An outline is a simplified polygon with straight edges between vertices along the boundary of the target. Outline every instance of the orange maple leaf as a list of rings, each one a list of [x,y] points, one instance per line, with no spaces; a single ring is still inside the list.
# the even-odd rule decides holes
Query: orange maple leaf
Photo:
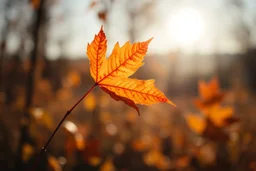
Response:
[[[233,107],[228,107],[214,106],[205,111],[204,114],[218,127],[222,127],[229,126],[239,121],[239,120],[240,119],[233,115],[234,111]]]
[[[100,87],[114,99],[123,101],[128,105],[134,108],[139,114],[139,110],[136,104],[149,105],[161,102],[164,103],[168,103],[174,106],[176,105],[168,99],[161,91],[156,88],[154,84],[154,80],[140,80],[129,78],[128,77],[134,74],[143,64],[144,57],[146,54],[148,46],[152,38],[144,42],[140,42],[132,44],[129,42],[125,43],[121,48],[117,42],[110,56],[107,60],[106,58],[107,42],[106,36],[103,30],[102,26],[99,32],[95,37],[93,41],[87,47],[87,53],[90,63],[90,71],[91,75],[94,80],[96,85]]]
[[[229,137],[228,133],[224,131],[221,127],[216,126],[209,118],[203,118],[203,117],[192,114],[188,114],[185,118],[190,129],[196,133],[197,134],[209,139],[216,141],[226,141],[230,138]]]
[[[195,100],[195,104],[199,109],[203,109],[208,107],[211,106],[219,104],[222,101],[224,97],[224,93],[220,90],[219,85],[218,79],[215,77],[208,83],[207,83],[203,81],[199,81],[198,86],[198,88],[200,96],[199,98]]]
[[[204,116],[200,116],[192,114],[189,114],[185,116],[185,118],[190,129],[196,133],[210,139],[217,141],[225,141],[229,139],[229,134],[225,130],[226,127],[230,126],[235,123],[239,122],[239,118],[235,117],[233,114],[233,108],[231,107],[222,107],[217,105],[209,108],[203,112]]]
[[[186,117],[185,118],[190,129],[196,133],[198,134],[202,134],[204,131],[206,127],[206,123],[204,118],[200,116],[192,114],[188,114],[184,116]]]

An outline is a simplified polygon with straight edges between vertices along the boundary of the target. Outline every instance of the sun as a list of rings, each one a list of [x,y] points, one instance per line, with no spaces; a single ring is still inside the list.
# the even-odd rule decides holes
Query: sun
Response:
[[[183,9],[178,10],[170,15],[168,23],[168,27],[169,27],[168,31],[171,37],[175,43],[179,46],[185,46],[193,44],[202,37],[205,28],[204,23],[202,16],[198,10],[191,8],[181,8]]]

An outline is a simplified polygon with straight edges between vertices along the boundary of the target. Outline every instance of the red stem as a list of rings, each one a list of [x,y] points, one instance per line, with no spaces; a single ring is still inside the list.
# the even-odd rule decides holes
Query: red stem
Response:
[[[35,171],[43,154],[47,151],[48,146],[50,143],[52,139],[64,121],[69,114],[71,114],[71,113],[76,106],[89,94],[98,84],[96,83],[79,99],[75,104],[74,106],[69,109],[63,117],[62,120],[61,120],[56,128],[46,143],[41,149],[40,155],[38,157],[33,167],[32,166],[32,171]]]
[[[83,96],[79,99],[75,105],[68,110],[62,119],[59,123],[58,125],[50,137],[46,143],[42,148],[41,150],[42,152],[46,152],[48,146],[54,136],[64,121],[69,114],[71,114],[71,113],[76,106],[92,91],[98,84],[96,82]]]

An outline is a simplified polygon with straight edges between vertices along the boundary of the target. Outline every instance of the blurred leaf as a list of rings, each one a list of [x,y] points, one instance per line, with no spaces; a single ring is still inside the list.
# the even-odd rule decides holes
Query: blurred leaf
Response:
[[[225,107],[215,106],[211,108],[204,112],[206,115],[216,126],[221,127],[228,126],[240,120],[234,116],[233,117],[233,112],[234,112],[232,107]]]
[[[200,98],[195,100],[195,104],[198,108],[203,110],[203,109],[213,105],[219,104],[223,99],[224,97],[224,93],[220,91],[218,79],[215,77],[208,83],[207,83],[203,81],[199,81],[198,86],[198,87]]]
[[[77,134],[75,135],[76,145],[77,149],[82,150],[84,149],[86,144],[84,139],[82,135],[81,134]]]
[[[52,171],[62,171],[62,169],[58,161],[55,157],[51,156],[48,157],[48,162],[50,167]]]
[[[22,150],[23,150],[22,155],[22,159],[25,163],[27,161],[33,156],[34,152],[34,147],[31,145],[26,143],[25,145],[24,143]]]
[[[93,166],[95,166],[99,165],[101,161],[100,157],[97,157],[93,156],[89,158],[89,164]]]
[[[134,150],[138,151],[142,151],[146,150],[147,146],[148,147],[146,143],[142,140],[140,139],[136,139],[138,140],[134,140],[132,143],[132,146]]]
[[[154,166],[161,170],[165,170],[169,168],[170,166],[170,159],[162,154],[160,151],[156,150],[152,150],[150,151],[144,155],[144,162],[149,166]]]
[[[88,111],[90,112],[94,110],[96,106],[96,99],[94,94],[93,93],[92,91],[90,94],[89,93],[85,99],[84,98],[83,104],[84,108]]]
[[[157,163],[156,162],[156,167],[160,170],[168,170],[169,169],[171,165],[171,161],[170,158],[162,155],[159,159]]]
[[[144,161],[147,165],[152,166],[156,166],[159,160],[161,160],[162,155],[161,152],[160,152],[156,150],[152,150],[150,151],[144,155]]]
[[[198,134],[202,134],[206,128],[206,123],[204,119],[204,118],[201,117],[196,115],[190,114],[189,114],[185,116],[185,118],[187,122],[187,123],[191,130]]]
[[[126,114],[125,116],[126,120],[132,123],[136,122],[137,120],[137,116],[134,112],[129,110]]]
[[[220,127],[216,126],[209,118],[205,118],[191,114],[187,115],[186,114],[186,118],[188,125],[191,129],[193,131],[197,134],[209,139],[216,141],[222,141],[220,142],[226,141],[229,139],[229,135]]]
[[[72,91],[68,88],[61,88],[63,89],[59,89],[57,92],[57,99],[63,101],[65,101],[71,99],[73,94],[72,95]]]
[[[79,133],[76,126],[73,122],[69,121],[66,121],[64,124],[65,131],[67,136],[66,139],[65,145],[65,149],[67,157],[69,157],[73,155],[75,151],[79,150],[80,151],[84,150],[86,145],[84,138],[80,132]]]
[[[198,154],[198,157],[201,162],[209,165],[215,164],[216,160],[216,150],[213,145],[209,143],[210,144],[206,144],[201,147],[200,146],[200,150]]]
[[[53,122],[52,117],[44,110],[40,108],[32,108],[31,107],[30,112],[35,119],[35,120],[38,125],[42,125],[46,127],[48,130],[52,130],[53,128],[53,124],[54,126]]]
[[[115,171],[115,168],[113,164],[112,160],[108,160],[110,159],[106,160],[103,164],[100,169],[100,171]]]
[[[207,122],[207,126],[203,134],[204,137],[205,135],[205,137],[214,141],[225,142],[229,140],[229,138],[230,138],[228,133],[223,129],[215,125],[211,120],[207,119],[206,122]]]
[[[176,159],[175,164],[176,168],[181,169],[187,167],[189,165],[190,159],[188,156],[181,156],[183,157],[178,157],[180,158]]]
[[[74,87],[72,86],[76,87],[80,85],[81,81],[81,77],[79,73],[80,72],[78,72],[74,70],[72,71],[70,71],[67,76],[67,80],[70,85],[70,86]]]
[[[110,113],[103,111],[100,113],[100,120],[102,123],[106,123],[112,121],[112,117]]]

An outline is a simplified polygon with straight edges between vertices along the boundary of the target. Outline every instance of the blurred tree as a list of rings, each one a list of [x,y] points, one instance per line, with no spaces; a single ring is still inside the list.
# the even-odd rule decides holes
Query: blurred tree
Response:
[[[8,127],[2,122],[2,118],[0,118],[0,126],[1,124],[0,133],[0,152],[1,150],[0,157],[0,167],[2,170],[9,171],[13,170],[14,169],[13,165],[14,166],[11,146],[10,137],[10,131],[8,131]]]
[[[20,138],[18,146],[17,160],[16,163],[16,169],[20,171],[28,169],[26,168],[32,166],[28,165],[29,166],[26,165],[31,163],[29,163],[23,162],[22,158],[23,154],[23,146],[28,143],[29,144],[33,144],[34,142],[29,132],[29,125],[31,120],[29,112],[30,107],[33,105],[34,82],[35,78],[36,66],[37,60],[39,53],[39,41],[40,33],[39,33],[43,17],[45,13],[45,11],[44,4],[45,0],[40,0],[40,2],[38,8],[35,8],[35,15],[34,22],[32,32],[32,37],[34,45],[34,46],[31,53],[30,60],[30,65],[28,73],[27,85],[26,90],[26,96],[24,114],[21,119]],[[41,163],[45,163],[45,158],[41,158],[39,165],[40,165],[40,170],[45,170],[45,167],[41,166],[41,165]],[[35,1],[31,1],[32,3]]]
[[[7,12],[8,14],[8,9],[10,8],[11,0],[7,1],[4,1],[4,5],[2,6],[1,11],[3,11],[3,15],[5,22],[2,30],[1,37],[2,39],[0,43],[0,101],[4,101],[5,95],[3,94],[4,92],[4,62],[4,58],[6,51],[6,41],[8,33],[9,27],[10,21],[9,23]]]
[[[256,71],[255,67],[256,63],[254,59],[255,57],[255,48],[256,48],[253,42],[253,34],[255,30],[256,26],[256,13],[252,13],[251,15],[248,15],[248,5],[247,1],[243,0],[230,0],[228,2],[231,7],[232,8],[230,9],[235,11],[233,18],[236,19],[231,21],[235,21],[235,26],[233,32],[235,36],[235,37],[239,43],[243,53],[240,57],[240,61],[241,61],[240,65],[237,65],[237,70],[241,72],[244,72],[245,77],[238,77],[233,79],[237,80],[235,83],[240,85],[237,85],[238,89],[237,91],[241,91],[240,87],[246,87],[251,88],[252,91],[255,92],[256,86],[256,78],[254,74]],[[239,100],[239,97],[235,98]]]

